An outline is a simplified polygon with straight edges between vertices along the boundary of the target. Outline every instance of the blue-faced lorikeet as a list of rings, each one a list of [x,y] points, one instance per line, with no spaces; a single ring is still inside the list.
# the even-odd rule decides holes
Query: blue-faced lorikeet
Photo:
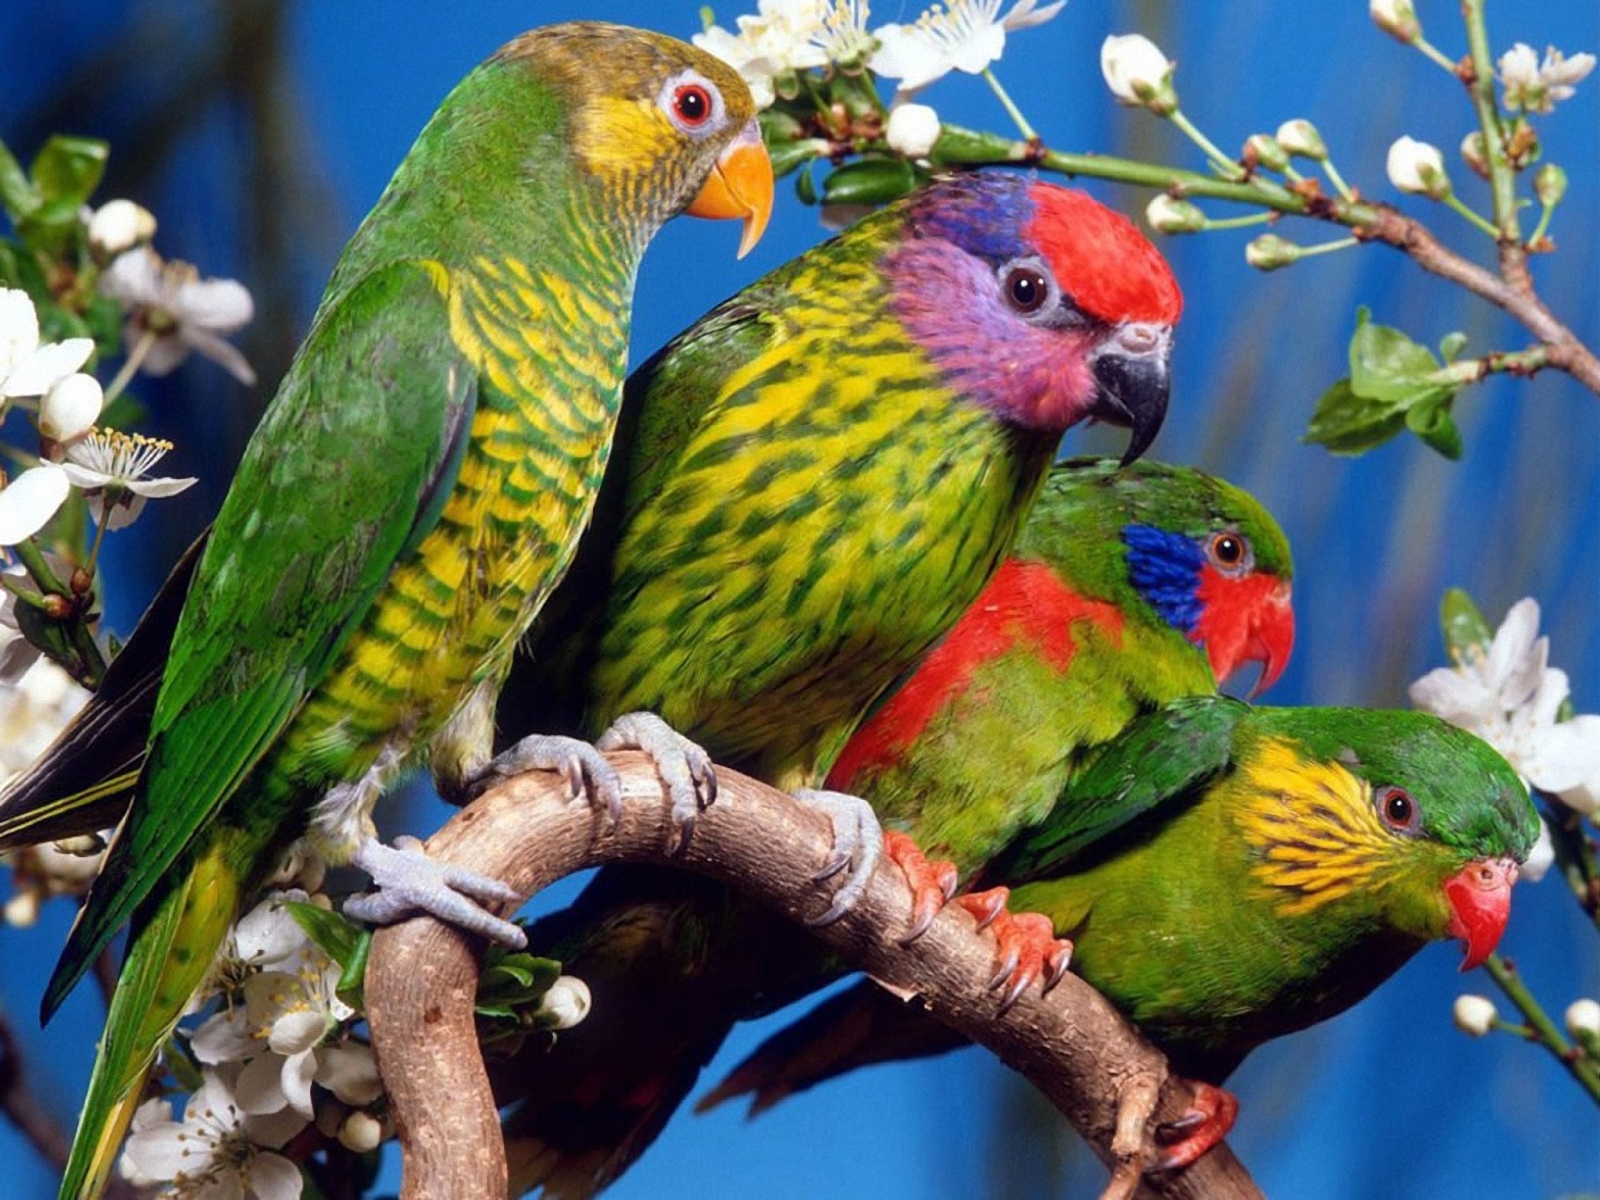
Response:
[[[123,924],[131,924],[129,944],[60,1194],[64,1198],[100,1194],[152,1059],[197,986],[239,909],[292,841],[306,832],[330,862],[355,862],[410,903],[510,940],[521,933],[478,906],[506,889],[377,843],[369,812],[379,794],[405,770],[426,763],[447,782],[480,773],[491,756],[493,702],[519,638],[567,568],[598,491],[622,394],[633,282],[641,253],[660,224],[683,209],[744,218],[753,239],[770,207],[771,175],[747,87],[723,62],[673,39],[616,26],[576,22],[518,37],[461,82],[438,110],[338,263],[307,337],[249,446],[187,588],[154,704],[148,746],[133,798],[43,999],[46,1019]]]

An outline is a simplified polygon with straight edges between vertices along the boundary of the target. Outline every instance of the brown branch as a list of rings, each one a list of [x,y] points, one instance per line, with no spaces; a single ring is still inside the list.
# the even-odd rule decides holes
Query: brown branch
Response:
[[[940,1019],[985,1046],[1040,1087],[1115,1170],[1111,1194],[1124,1197],[1138,1189],[1151,1118],[1170,1120],[1189,1107],[1188,1086],[1168,1075],[1164,1060],[1089,985],[1070,975],[1046,998],[1033,989],[1003,1016],[986,984],[993,967],[994,944],[963,913],[947,912],[909,949],[895,942],[910,923],[911,893],[897,868],[879,868],[856,911],[817,935],[854,965],[896,988],[920,994]],[[504,879],[524,897],[577,870],[613,861],[650,862],[683,867],[720,880],[798,920],[817,913],[827,898],[810,878],[832,849],[827,824],[790,797],[731,771],[720,771],[720,800],[702,816],[686,853],[668,858],[668,814],[653,767],[638,753],[611,756],[623,774],[625,812],[616,829],[601,833],[599,816],[565,797],[565,784],[551,773],[533,773],[505,783],[459,814],[427,844],[431,855]],[[422,917],[377,933],[364,991],[374,1044],[404,1154],[402,1198],[502,1197],[509,1185],[498,1116],[478,1045],[472,1010],[479,965],[474,939]],[[1222,1145],[1185,1172],[1145,1178],[1141,1195],[1234,1199],[1261,1195],[1244,1169]]]

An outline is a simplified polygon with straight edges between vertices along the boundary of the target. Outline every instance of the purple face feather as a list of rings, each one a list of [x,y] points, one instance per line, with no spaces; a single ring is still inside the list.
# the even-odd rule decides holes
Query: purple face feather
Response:
[[[1024,232],[1035,215],[1029,181],[1019,176],[991,175],[943,181],[926,190],[907,218],[908,238],[884,255],[883,263],[896,316],[944,373],[950,387],[1009,422],[1033,429],[1062,431],[1085,416],[1096,397],[1096,384],[1086,358],[1104,330],[1091,325],[1064,328],[1038,325],[1008,306],[997,271],[1008,261],[1040,255]]]

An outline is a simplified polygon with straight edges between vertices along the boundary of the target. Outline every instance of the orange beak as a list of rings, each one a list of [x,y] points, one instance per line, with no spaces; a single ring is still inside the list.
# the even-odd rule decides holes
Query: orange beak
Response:
[[[1463,973],[1481,965],[1494,950],[1508,922],[1512,888],[1518,876],[1518,864],[1509,858],[1475,860],[1445,882],[1444,891],[1452,912],[1448,933],[1464,942],[1466,955],[1461,967]]]
[[[701,189],[687,209],[690,215],[712,219],[742,219],[743,232],[738,254],[741,259],[758,243],[769,221],[774,195],[773,169],[762,139],[758,122],[753,117],[738,137],[721,154]]]

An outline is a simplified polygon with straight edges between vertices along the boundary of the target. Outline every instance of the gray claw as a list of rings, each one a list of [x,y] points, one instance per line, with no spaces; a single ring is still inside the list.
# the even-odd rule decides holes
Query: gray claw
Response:
[[[827,816],[833,828],[834,853],[814,878],[820,882],[833,877],[849,867],[849,873],[834,895],[831,903],[821,915],[805,922],[815,928],[836,922],[854,907],[868,886],[882,853],[882,829],[875,813],[864,799],[844,793],[816,790],[803,790],[794,793],[796,799]]]
[[[677,838],[676,849],[681,852],[688,844],[697,814],[715,802],[717,795],[716,775],[710,757],[704,749],[675,730],[657,715],[647,712],[633,712],[618,717],[595,743],[598,750],[636,749],[646,753],[652,760],[667,792],[671,808],[671,816]]]
[[[351,863],[371,875],[376,891],[347,899],[343,911],[352,918],[378,925],[388,925],[421,911],[475,934],[520,950],[526,947],[526,935],[518,926],[487,911],[482,904],[514,902],[518,893],[503,882],[456,865],[432,861],[416,838],[401,837],[392,848],[372,838],[360,845]]]
[[[620,820],[622,813],[622,790],[620,776],[596,746],[575,738],[549,735],[534,735],[524,738],[494,758],[470,783],[468,794],[473,798],[495,782],[533,770],[559,770],[566,778],[572,800],[586,798],[592,807],[605,809],[612,826]]]

